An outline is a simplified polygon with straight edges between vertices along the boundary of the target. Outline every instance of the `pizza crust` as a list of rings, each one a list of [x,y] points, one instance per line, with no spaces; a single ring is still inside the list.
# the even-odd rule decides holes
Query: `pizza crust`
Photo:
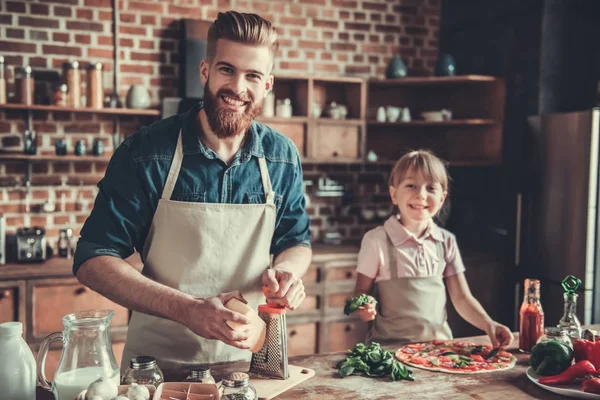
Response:
[[[405,361],[401,361],[405,364],[416,368],[430,371],[435,372],[442,372],[452,374],[473,374],[490,373],[507,370],[513,368],[516,364],[516,357],[511,363],[501,368],[498,368],[486,370],[479,370],[475,371],[467,370],[462,370],[458,369],[454,370],[436,367],[430,367]]]

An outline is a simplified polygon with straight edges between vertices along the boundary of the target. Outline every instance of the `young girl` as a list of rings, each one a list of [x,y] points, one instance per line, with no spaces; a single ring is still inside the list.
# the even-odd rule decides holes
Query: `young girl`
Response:
[[[446,318],[446,285],[453,305],[460,315],[471,324],[486,332],[495,348],[508,346],[514,338],[508,328],[492,320],[479,303],[472,295],[464,275],[465,270],[454,235],[434,223],[433,218],[441,209],[448,192],[448,174],[441,160],[428,151],[418,150],[404,155],[393,167],[389,180],[389,191],[393,204],[397,206],[398,214],[389,218],[384,224],[366,233],[363,239],[358,259],[357,277],[354,295],[373,294],[379,304],[379,313],[373,303],[359,308],[356,312],[363,321],[372,321],[367,337],[367,342],[405,341],[416,342],[453,339]]]

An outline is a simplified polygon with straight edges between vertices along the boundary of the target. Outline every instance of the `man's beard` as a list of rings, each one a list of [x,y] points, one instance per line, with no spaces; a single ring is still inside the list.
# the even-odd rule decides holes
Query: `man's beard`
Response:
[[[211,92],[208,81],[205,86],[203,108],[205,111],[209,125],[212,130],[218,138],[226,138],[245,133],[250,127],[253,119],[261,113],[263,103],[254,103],[254,98],[246,94],[242,96],[235,95],[231,90],[225,89],[219,90],[215,95]],[[237,100],[246,102],[245,109],[242,113],[237,112],[218,106],[217,102],[222,95]]]

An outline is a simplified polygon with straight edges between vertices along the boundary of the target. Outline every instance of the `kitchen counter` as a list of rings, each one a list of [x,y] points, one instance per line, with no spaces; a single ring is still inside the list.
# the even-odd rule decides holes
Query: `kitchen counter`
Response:
[[[73,277],[72,270],[73,260],[54,256],[41,263],[8,263],[5,265],[0,265],[0,280],[38,278]],[[317,243],[313,245],[313,263],[324,263],[334,260],[356,260],[358,255],[359,245],[329,245]],[[138,269],[141,270],[142,265],[139,253],[135,253],[130,257],[125,260]]]
[[[447,399],[458,400],[462,399],[495,400],[508,399],[512,400],[531,399],[560,400],[564,397],[542,389],[529,381],[525,374],[528,364],[529,355],[520,353],[517,349],[519,335],[515,333],[515,340],[509,350],[517,356],[518,360],[514,368],[509,370],[483,374],[461,375],[427,371],[413,368],[415,381],[392,381],[387,378],[376,379],[359,376],[352,376],[341,379],[335,366],[337,362],[346,356],[342,353],[336,353],[293,357],[289,359],[290,364],[314,369],[317,374],[313,377],[277,397],[278,400],[307,399],[332,400],[348,399],[357,400],[370,400],[375,399],[388,400],[404,398],[413,400],[424,399]],[[247,363],[234,363],[211,367],[213,374],[217,380],[232,370],[247,370]],[[490,343],[486,335],[459,339],[484,344]],[[51,394],[38,387],[37,400],[52,400]],[[600,325],[592,325],[591,329],[600,329]],[[394,349],[394,346],[385,346],[389,349]]]

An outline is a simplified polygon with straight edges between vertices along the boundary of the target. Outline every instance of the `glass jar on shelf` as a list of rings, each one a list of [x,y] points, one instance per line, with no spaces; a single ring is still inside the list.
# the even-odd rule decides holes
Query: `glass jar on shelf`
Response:
[[[544,334],[538,339],[537,343],[553,340],[558,341],[563,343],[572,349],[573,349],[573,345],[570,338],[565,330],[558,327],[548,327],[544,329]]]
[[[190,370],[190,375],[186,378],[185,382],[204,383],[215,383],[215,380],[211,374],[210,368],[206,367],[197,367]]]
[[[139,356],[131,359],[130,364],[122,379],[122,384],[130,384],[135,383],[141,385],[152,385],[156,387],[165,380],[162,371],[158,366],[154,357],[148,356]]]
[[[520,309],[519,350],[523,352],[529,352],[537,342],[542,335],[544,330],[544,314],[540,299],[540,281],[536,279],[526,279],[524,283],[524,299]]]
[[[226,378],[224,378],[219,389],[219,392],[221,400],[253,400],[257,399],[257,394],[255,389],[249,382],[249,376],[247,373],[239,372],[230,373]]]

